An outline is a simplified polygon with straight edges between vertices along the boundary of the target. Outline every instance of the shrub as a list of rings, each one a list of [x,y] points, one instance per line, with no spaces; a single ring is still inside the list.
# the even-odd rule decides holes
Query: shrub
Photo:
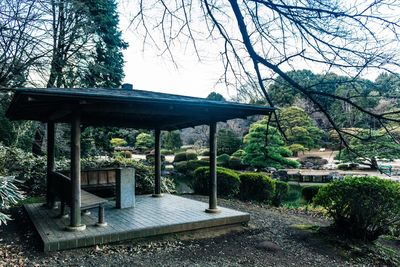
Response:
[[[162,155],[172,155],[175,153],[171,150],[167,149],[161,149],[160,152]]]
[[[244,200],[253,200],[265,202],[270,202],[273,197],[275,188],[274,181],[269,177],[263,174],[259,173],[243,173],[239,175],[241,184],[240,185],[240,198]]]
[[[40,195],[45,193],[46,189],[46,167],[47,163],[46,161],[46,157],[42,156],[33,157],[33,154],[14,147],[6,147],[0,145],[0,175],[15,176],[16,180],[23,182],[22,186],[27,193],[32,194]]]
[[[188,175],[192,175],[195,170],[200,167],[207,166],[209,165],[209,161],[203,160],[190,160],[188,161],[183,161],[175,163],[175,170],[183,174]]]
[[[301,193],[302,193],[302,197],[308,202],[306,203],[311,203],[313,199],[318,193],[321,187],[320,185],[313,185],[311,186],[307,186],[302,188]]]
[[[229,160],[228,164],[229,168],[236,170],[242,170],[246,168],[246,165],[243,164],[240,158],[232,156],[229,159]]]
[[[327,210],[327,214],[334,219],[334,228],[353,237],[373,241],[381,235],[389,233],[391,229],[396,229],[400,224],[400,184],[389,180],[381,179],[377,177],[366,177],[347,177],[343,180],[335,181],[320,189],[317,195],[314,199],[314,203],[322,206]]]
[[[124,146],[127,145],[127,141],[122,138],[113,138],[110,140],[110,144],[114,147]]]
[[[197,160],[197,154],[193,152],[181,152],[176,154],[175,153],[174,162],[178,162],[192,160]]]
[[[200,152],[201,157],[202,156],[209,156],[210,154],[209,150],[207,149],[203,150]]]
[[[272,204],[275,206],[280,206],[282,203],[283,199],[284,199],[288,196],[289,186],[287,182],[280,181],[278,180],[274,180],[275,184],[275,190],[274,195],[272,200]]]
[[[11,219],[8,214],[2,213],[6,210],[17,203],[24,198],[23,193],[18,189],[14,183],[15,178],[11,176],[9,177],[0,176],[0,227],[2,223],[6,225],[7,221]]]
[[[229,163],[230,156],[227,154],[223,154],[221,155],[216,158],[217,160],[217,164],[223,167],[228,167]]]
[[[218,138],[217,147],[217,154],[220,155],[225,154],[229,154],[229,155],[233,153],[238,149],[239,149],[242,144],[242,141],[232,130],[228,129],[220,129],[217,134],[217,140]]]
[[[154,137],[150,134],[142,132],[136,136],[135,147],[137,149],[143,152],[145,151],[152,150],[150,149],[154,148]]]
[[[231,155],[234,157],[242,158],[245,154],[245,151],[241,149],[238,150]]]
[[[240,181],[239,175],[235,171],[221,167],[217,167],[217,191],[218,195],[232,197],[238,195],[239,191]],[[194,172],[194,179],[193,188],[195,193],[204,195],[209,194],[209,177],[210,173],[209,171],[209,167],[199,167]]]

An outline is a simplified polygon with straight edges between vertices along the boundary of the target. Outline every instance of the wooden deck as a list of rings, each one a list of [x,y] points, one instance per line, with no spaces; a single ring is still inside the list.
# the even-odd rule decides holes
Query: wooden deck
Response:
[[[42,241],[44,251],[54,251],[102,244],[131,239],[199,229],[213,227],[244,223],[248,222],[250,218],[249,214],[221,207],[221,213],[213,214],[203,212],[209,205],[205,203],[173,195],[167,194],[159,198],[154,198],[150,196],[137,196],[136,201],[136,206],[133,208],[121,209],[115,209],[115,202],[111,201],[106,204],[105,218],[108,225],[105,227],[98,227],[94,225],[97,221],[97,210],[93,209],[91,215],[82,215],[82,223],[86,224],[87,229],[80,232],[69,232],[63,229],[69,224],[69,219],[58,219],[59,209],[51,210],[45,208],[40,204],[26,204],[25,208],[39,234]]]

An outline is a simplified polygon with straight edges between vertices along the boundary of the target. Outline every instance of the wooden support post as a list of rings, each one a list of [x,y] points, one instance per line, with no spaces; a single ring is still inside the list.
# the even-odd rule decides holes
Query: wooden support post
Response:
[[[209,136],[210,162],[210,166],[209,189],[209,208],[205,210],[208,213],[219,213],[220,211],[221,210],[217,208],[217,178],[216,159],[217,149],[216,126],[216,122],[211,122],[209,128]]]
[[[80,137],[81,133],[80,124],[80,117],[76,114],[71,121],[71,185],[71,195],[70,220],[70,224],[67,228],[67,230],[76,231],[83,230],[87,227],[83,224],[81,224],[81,213],[80,209],[81,205],[81,177],[80,154]]]
[[[46,181],[47,185],[46,200],[46,204],[48,208],[54,208],[55,206],[55,198],[53,193],[52,192],[52,174],[55,170],[55,126],[54,122],[48,122],[47,125],[47,177]]]
[[[98,223],[97,221],[96,226],[103,227],[107,226],[107,222],[105,222],[105,215],[104,217],[105,210],[103,205],[100,205],[98,211]]]
[[[155,129],[155,177],[155,185],[153,197],[162,197],[161,190],[161,142],[160,137],[161,133],[160,129]]]

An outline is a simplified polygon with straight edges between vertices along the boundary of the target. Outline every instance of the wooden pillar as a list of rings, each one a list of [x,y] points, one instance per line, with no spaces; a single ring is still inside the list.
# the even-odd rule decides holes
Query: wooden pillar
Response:
[[[52,174],[55,170],[55,126],[54,122],[48,122],[47,125],[47,175],[46,184],[47,182],[46,203],[48,208],[54,208],[55,206],[55,200],[54,195],[52,192]]]
[[[212,122],[209,126],[209,138],[210,160],[210,166],[209,189],[209,208],[205,210],[208,213],[217,213],[221,211],[217,208],[217,174],[216,169],[217,171],[216,160],[217,149],[216,126],[216,122]]]
[[[76,231],[83,230],[87,227],[81,223],[81,213],[80,209],[81,203],[81,177],[80,154],[80,138],[81,134],[80,123],[80,117],[76,114],[71,121],[71,175],[71,193],[70,220],[70,224],[67,228],[67,230]]]
[[[155,185],[153,197],[160,197],[162,196],[161,191],[161,141],[160,139],[161,133],[160,129],[155,129],[155,177]]]

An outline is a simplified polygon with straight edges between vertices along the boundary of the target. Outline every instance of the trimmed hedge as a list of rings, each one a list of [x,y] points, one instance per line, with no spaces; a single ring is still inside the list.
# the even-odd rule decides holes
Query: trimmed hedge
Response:
[[[177,162],[193,160],[197,160],[197,154],[193,152],[181,152],[176,154],[175,153],[174,162]]]
[[[327,210],[327,214],[334,219],[333,225],[337,231],[345,232],[349,236],[366,240],[372,241],[376,239],[381,235],[390,233],[394,229],[399,229],[400,225],[400,184],[392,181],[375,177],[347,177],[342,180],[335,181],[321,188],[314,199],[314,203],[323,207]]]
[[[314,197],[318,194],[319,191],[322,186],[323,185],[313,185],[311,186],[307,186],[302,188],[301,193],[302,193],[302,197],[308,202],[306,203],[310,203],[312,202]]]
[[[227,154],[223,154],[221,155],[216,158],[217,162],[217,164],[223,167],[228,167],[229,163],[230,156]]]
[[[187,161],[183,161],[175,163],[174,166],[175,170],[183,174],[188,175],[192,175],[195,170],[200,167],[207,166],[209,166],[209,161],[205,160],[191,160]]]
[[[275,190],[274,195],[272,200],[272,204],[275,206],[279,206],[281,205],[283,200],[288,196],[289,188],[289,186],[287,182],[277,180],[273,180],[275,183]]]
[[[241,182],[240,187],[240,198],[243,200],[254,200],[264,202],[269,202],[273,198],[275,189],[274,181],[266,175],[259,173],[243,173],[239,175],[239,177]]]
[[[229,159],[229,160],[228,164],[229,168],[236,170],[242,170],[246,168],[246,165],[243,164],[241,159],[237,157],[231,156]]]
[[[233,197],[238,195],[240,186],[240,180],[239,176],[235,171],[221,167],[217,167],[217,194],[221,196]],[[210,173],[209,171],[209,167],[198,167],[194,172],[194,178],[193,189],[196,194],[200,194],[205,195],[209,194],[209,177]]]

